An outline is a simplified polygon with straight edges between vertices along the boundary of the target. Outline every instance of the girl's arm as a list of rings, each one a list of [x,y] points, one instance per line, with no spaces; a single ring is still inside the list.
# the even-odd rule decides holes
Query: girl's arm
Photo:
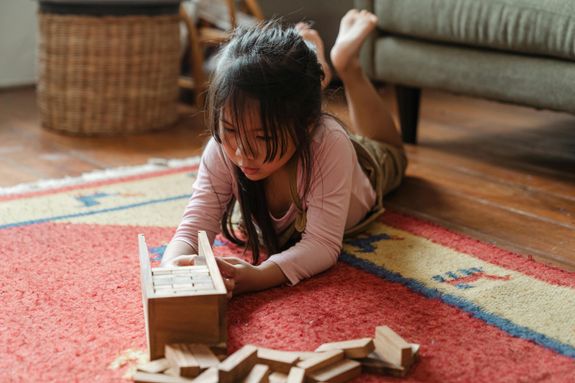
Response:
[[[234,294],[239,294],[256,291],[263,290],[281,285],[289,282],[287,278],[279,267],[274,263],[267,263],[255,266],[241,259],[233,257],[215,257],[221,273],[224,278],[232,280],[235,284],[232,288]]]
[[[206,231],[209,241],[213,243],[215,236],[220,230],[220,221],[224,211],[233,194],[233,182],[232,171],[226,162],[216,142],[211,138],[204,150],[201,161],[193,187],[192,194],[186,207],[181,221],[171,241],[166,250],[162,260],[162,267],[171,264],[177,256],[197,254],[197,242],[198,231]]]
[[[335,265],[342,247],[343,235],[348,217],[352,188],[357,187],[358,174],[364,176],[361,172],[353,146],[346,134],[341,130],[330,129],[322,137],[320,146],[314,156],[314,170],[311,187],[307,200],[306,227],[300,241],[290,248],[278,254],[275,254],[261,264],[273,263],[281,269],[292,285],[296,284],[303,279],[308,278],[326,270]],[[373,192],[369,184],[367,188]]]

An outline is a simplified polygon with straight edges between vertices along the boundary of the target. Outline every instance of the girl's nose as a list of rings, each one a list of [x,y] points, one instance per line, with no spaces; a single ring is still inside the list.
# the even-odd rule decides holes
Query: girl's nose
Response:
[[[255,156],[250,149],[245,149],[241,143],[238,143],[236,151],[236,155],[239,157],[240,157],[252,160],[255,159]]]

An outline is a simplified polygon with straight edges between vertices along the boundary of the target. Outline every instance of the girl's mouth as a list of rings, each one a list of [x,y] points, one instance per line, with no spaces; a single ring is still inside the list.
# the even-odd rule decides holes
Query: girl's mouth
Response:
[[[256,174],[259,170],[259,168],[241,167],[242,172],[247,175],[252,175]]]

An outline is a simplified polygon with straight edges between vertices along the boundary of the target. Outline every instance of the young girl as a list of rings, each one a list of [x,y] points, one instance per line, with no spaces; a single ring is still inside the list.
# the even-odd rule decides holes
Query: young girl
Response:
[[[197,231],[206,230],[211,242],[220,230],[233,242],[253,251],[253,264],[232,256],[217,259],[229,293],[237,294],[265,289],[287,283],[293,285],[333,266],[338,259],[344,234],[354,233],[383,213],[382,196],[399,185],[407,164],[399,134],[378,93],[362,70],[359,61],[359,49],[378,21],[376,16],[366,11],[351,10],[342,18],[338,37],[331,53],[332,63],[344,85],[353,131],[361,136],[350,135],[336,118],[322,112],[321,88],[328,84],[331,74],[323,53],[323,43],[316,31],[301,23],[294,28],[285,29],[272,22],[256,28],[237,32],[223,49],[208,94],[208,122],[213,137],[205,148],[192,195],[181,222],[163,257],[162,266],[192,265],[197,249]],[[241,236],[231,220],[236,200],[241,212]],[[260,246],[264,246],[270,258],[259,264]]]

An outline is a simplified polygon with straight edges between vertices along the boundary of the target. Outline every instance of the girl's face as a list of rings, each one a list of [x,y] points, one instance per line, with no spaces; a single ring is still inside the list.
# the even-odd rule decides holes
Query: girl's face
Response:
[[[288,137],[287,146],[285,152],[282,157],[279,149],[276,155],[270,162],[265,162],[268,139],[264,134],[257,107],[250,107],[244,116],[244,120],[241,128],[233,125],[232,120],[225,109],[220,119],[219,126],[221,140],[224,151],[227,156],[235,165],[239,167],[246,177],[252,181],[256,181],[263,180],[282,168],[289,160],[295,152],[295,146],[291,137]]]

